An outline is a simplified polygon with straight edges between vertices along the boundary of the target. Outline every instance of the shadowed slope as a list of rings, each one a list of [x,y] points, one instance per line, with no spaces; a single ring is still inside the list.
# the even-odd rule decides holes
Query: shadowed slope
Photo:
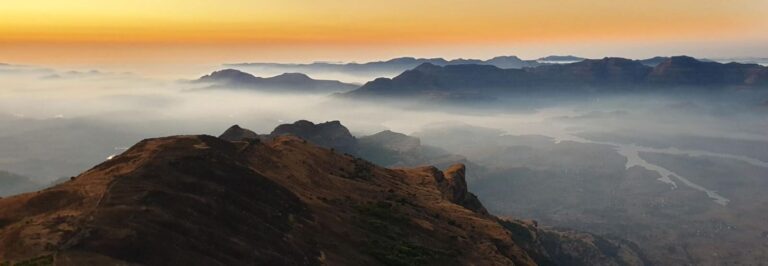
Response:
[[[142,141],[124,153],[91,169],[68,182],[40,192],[0,199],[0,261],[49,260],[58,265],[111,264],[122,262],[155,265],[434,265],[524,265],[556,263],[560,250],[575,250],[564,246],[548,251],[537,238],[545,231],[514,221],[501,221],[487,214],[477,199],[466,190],[465,170],[462,165],[456,165],[444,173],[433,167],[410,169],[385,169],[349,155],[342,155],[291,136],[276,137],[273,141],[230,142],[208,136],[177,136]],[[578,262],[589,264],[598,258],[608,261],[613,259],[599,252]]]

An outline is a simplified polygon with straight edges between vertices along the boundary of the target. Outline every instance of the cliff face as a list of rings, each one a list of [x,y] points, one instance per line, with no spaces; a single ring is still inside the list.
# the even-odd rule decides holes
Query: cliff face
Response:
[[[261,137],[256,133],[248,129],[243,128],[238,125],[233,125],[220,135],[219,138],[224,140],[231,141],[238,141],[245,140],[260,139]]]
[[[314,144],[327,148],[332,148],[337,149],[343,152],[352,153],[356,152],[357,148],[357,141],[347,128],[342,125],[339,121],[333,121],[317,124],[303,119],[292,124],[284,124],[280,125],[273,130],[269,137],[273,138],[287,135],[296,136],[307,140]]]
[[[280,136],[268,141],[227,141],[209,136],[175,136],[141,141],[124,153],[91,169],[63,184],[38,192],[0,199],[0,262],[42,261],[60,265],[98,265],[122,263],[157,265],[521,265],[566,263],[560,257],[564,250],[572,252],[578,261],[568,264],[613,264],[625,259],[602,252],[587,241],[561,236],[576,242],[552,240],[543,244],[544,231],[518,221],[501,220],[488,214],[476,197],[467,191],[464,165],[456,165],[443,172],[431,167],[412,169],[386,169],[348,155],[343,155],[292,136]],[[591,250],[595,253],[581,258],[581,248]]]

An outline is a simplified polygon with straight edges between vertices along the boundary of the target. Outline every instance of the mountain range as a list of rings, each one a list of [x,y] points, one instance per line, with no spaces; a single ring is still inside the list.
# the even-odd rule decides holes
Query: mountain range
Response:
[[[298,73],[286,73],[271,77],[257,77],[248,73],[233,69],[223,69],[201,77],[193,82],[196,83],[209,84],[211,88],[220,88],[243,89],[258,91],[281,92],[325,92],[323,93],[348,91],[359,87],[358,85],[332,80],[319,80],[313,79],[304,74]]]
[[[571,63],[586,60],[586,58],[579,57],[570,55],[560,56],[562,55],[550,55],[552,56],[548,56],[537,59],[536,61],[542,63]]]
[[[440,66],[428,63],[424,63],[393,78],[381,78],[368,82],[360,88],[344,94],[351,97],[366,96],[427,96],[433,98],[493,98],[512,95],[525,95],[545,93],[574,94],[601,92],[664,91],[675,89],[693,89],[701,91],[721,91],[725,89],[747,89],[768,87],[768,68],[756,64],[722,63],[698,60],[686,55],[666,58],[654,58],[642,61],[619,58],[589,59],[574,63],[546,65],[522,69],[503,69],[488,65],[456,65]]]
[[[359,158],[315,145],[304,139],[286,135],[230,141],[206,135],[189,135],[143,140],[121,154],[63,183],[41,191],[0,199],[0,264],[25,265],[141,264],[152,265],[466,265],[600,265],[637,264],[639,259],[631,247],[593,235],[569,230],[557,230],[540,227],[537,222],[498,218],[489,214],[475,196],[467,190],[465,165],[455,164],[444,170],[429,166],[407,169],[387,169]],[[412,140],[390,144],[395,149],[415,146]]]
[[[348,129],[338,121],[330,121],[316,124],[310,121],[300,120],[293,123],[279,125],[269,134],[259,134],[236,125],[232,126],[218,137],[230,141],[246,141],[255,140],[268,141],[281,136],[295,136],[306,140],[315,145],[366,159],[376,164],[388,167],[411,167],[429,165],[434,165],[440,167],[447,167],[456,163],[472,164],[462,156],[453,154],[434,146],[422,145],[419,139],[400,133],[385,130],[372,135],[364,136],[358,138],[352,135]]]
[[[473,59],[460,59],[448,60],[441,58],[425,58],[403,57],[388,60],[363,63],[341,63],[319,62],[304,64],[259,63],[250,63],[226,64],[225,67],[242,68],[267,68],[293,72],[332,72],[355,73],[399,73],[406,70],[411,69],[424,63],[428,63],[440,66],[466,64],[492,65],[501,68],[517,68],[532,67],[542,65],[536,60],[523,60],[515,56],[499,56],[487,60]]]

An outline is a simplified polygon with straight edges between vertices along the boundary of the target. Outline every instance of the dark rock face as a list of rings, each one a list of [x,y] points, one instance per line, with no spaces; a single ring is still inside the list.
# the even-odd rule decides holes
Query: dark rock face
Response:
[[[223,140],[232,141],[243,141],[259,139],[260,137],[258,134],[248,129],[241,128],[239,125],[233,125],[218,137]]]
[[[377,164],[390,167],[412,167],[428,165],[434,165],[440,167],[447,167],[456,163],[463,163],[467,161],[464,157],[449,153],[442,149],[434,147],[421,145],[419,139],[407,135],[386,130],[370,136],[364,136],[358,139],[351,135],[348,129],[337,121],[315,124],[311,122],[302,120],[291,124],[286,124],[278,126],[271,135],[258,135],[249,130],[235,125],[222,134],[219,138],[230,141],[251,141],[255,140],[266,141],[282,135],[290,135],[299,137],[326,148],[330,148],[342,153],[348,153],[371,161]]]
[[[436,174],[438,186],[444,197],[449,201],[458,204],[476,212],[483,214],[488,214],[488,212],[476,196],[468,191],[468,189],[465,175],[466,173],[466,168],[464,164],[456,164],[446,169],[442,175]]]
[[[284,124],[275,128],[269,136],[273,138],[279,136],[290,135],[299,137],[319,146],[329,148],[333,148],[340,151],[354,154],[357,150],[357,139],[338,121],[333,121],[317,124],[305,120],[301,120],[291,124]]]

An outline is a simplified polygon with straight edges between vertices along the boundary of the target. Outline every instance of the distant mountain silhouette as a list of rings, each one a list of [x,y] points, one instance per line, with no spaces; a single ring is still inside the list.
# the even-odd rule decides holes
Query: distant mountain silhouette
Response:
[[[648,78],[649,83],[666,85],[713,86],[745,85],[749,86],[754,85],[764,85],[768,84],[768,68],[755,64],[729,63],[725,64],[709,61],[701,61],[691,57],[680,56],[670,58],[657,65],[650,74]]]
[[[265,68],[278,69],[284,71],[309,72],[332,72],[355,73],[399,73],[425,63],[428,63],[440,66],[464,64],[473,64],[492,65],[501,68],[515,68],[534,67],[542,64],[534,60],[523,60],[515,56],[499,56],[488,60],[470,59],[462,59],[448,60],[441,58],[424,58],[402,57],[388,60],[363,63],[333,63],[321,62],[306,64],[255,63],[250,63],[228,64],[224,66],[239,68],[245,67],[254,68]]]
[[[285,92],[333,92],[346,91],[357,88],[358,85],[331,80],[315,80],[304,74],[298,73],[285,73],[277,76],[265,78],[255,76],[248,73],[233,69],[223,69],[204,76],[194,81],[196,83],[203,83],[210,84],[215,88],[229,88]]]
[[[654,67],[668,60],[670,58],[668,57],[657,56],[655,57],[649,58],[647,59],[639,60],[641,63],[647,66]]]
[[[768,83],[768,68],[759,65],[733,63],[725,64],[701,61],[691,57],[679,56],[667,58],[655,67],[647,66],[648,62],[619,58],[590,59],[568,64],[554,64],[522,69],[503,69],[487,65],[456,65],[442,66],[426,63],[405,72],[391,79],[381,78],[367,83],[360,88],[344,95],[355,97],[378,96],[421,96],[446,99],[479,98],[495,98],[500,96],[539,93],[579,93],[645,91],[672,89],[717,89],[765,87]]]
[[[571,63],[586,60],[586,58],[578,57],[570,55],[561,56],[559,55],[550,55],[552,56],[548,56],[537,59],[538,62],[547,63]]]

